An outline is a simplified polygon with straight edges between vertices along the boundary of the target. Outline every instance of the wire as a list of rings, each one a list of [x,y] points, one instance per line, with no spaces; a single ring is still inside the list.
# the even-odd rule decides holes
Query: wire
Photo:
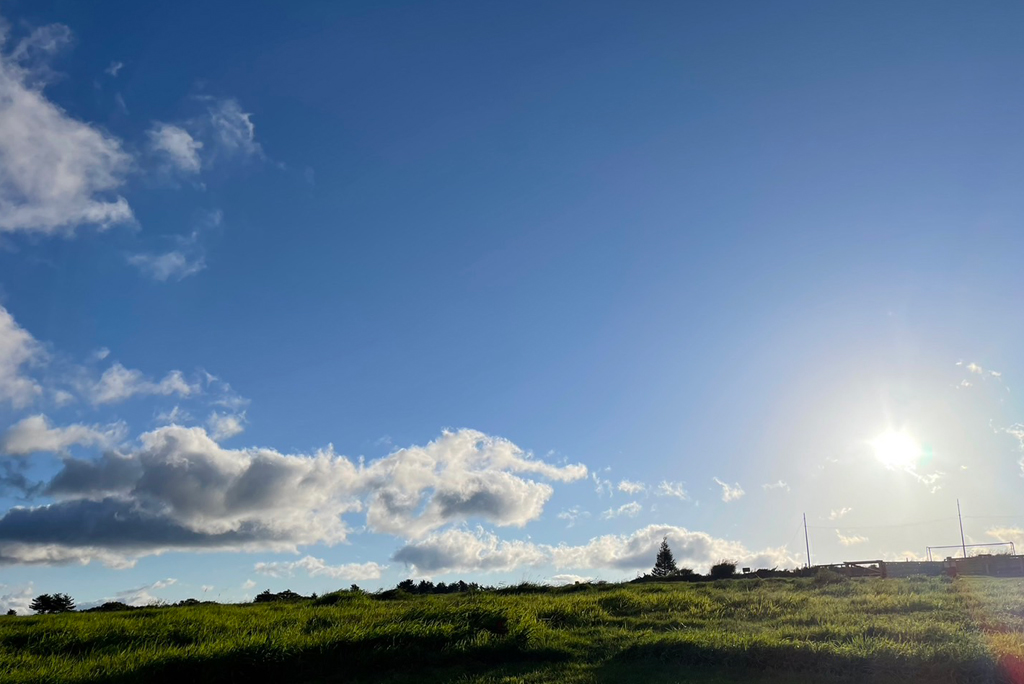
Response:
[[[848,526],[808,526],[808,528],[826,530],[847,530],[870,529],[883,529],[911,527],[950,521],[958,519],[954,517],[947,517],[943,518],[906,523],[887,525],[870,525]]]

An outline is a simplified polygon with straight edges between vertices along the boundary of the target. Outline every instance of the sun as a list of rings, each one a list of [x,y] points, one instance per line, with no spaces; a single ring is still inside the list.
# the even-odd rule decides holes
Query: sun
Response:
[[[914,438],[902,431],[889,430],[883,433],[870,442],[878,460],[888,468],[904,470],[914,468],[918,463],[922,454],[922,447]]]

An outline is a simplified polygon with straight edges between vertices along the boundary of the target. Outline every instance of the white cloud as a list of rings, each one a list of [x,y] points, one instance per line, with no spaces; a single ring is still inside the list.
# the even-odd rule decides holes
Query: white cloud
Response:
[[[198,384],[189,384],[180,371],[170,371],[159,383],[146,379],[140,370],[128,369],[119,363],[115,363],[103,373],[99,380],[88,389],[91,400],[94,404],[116,403],[137,395],[158,395],[167,396],[175,394],[179,396],[189,396],[200,391]]]
[[[831,510],[829,516],[829,520],[837,520],[842,518],[854,509],[847,507],[841,507],[843,508],[835,509]]]
[[[112,77],[117,77],[119,72],[124,66],[122,62],[116,61],[112,61],[104,72]]]
[[[0,402],[7,401],[16,408],[22,408],[31,404],[42,394],[42,389],[36,381],[23,374],[24,367],[40,361],[45,357],[42,347],[27,331],[20,327],[6,309],[0,305]],[[0,147],[4,143],[0,139]]]
[[[731,486],[715,477],[713,479],[718,485],[722,487],[722,501],[727,502],[731,502],[737,500],[746,494],[738,482]]]
[[[248,590],[253,588],[258,585],[254,580],[248,579],[242,583],[241,588],[244,590]]]
[[[174,550],[263,550],[296,552],[301,545],[341,543],[349,532],[342,515],[365,511],[367,529],[414,540],[442,526],[478,519],[504,526],[520,526],[540,516],[552,487],[520,476],[525,473],[544,475],[549,480],[569,481],[587,476],[583,465],[555,466],[535,459],[510,442],[470,430],[448,431],[427,446],[406,448],[368,464],[355,463],[327,449],[311,455],[285,455],[269,449],[224,449],[201,428],[166,426],[139,436],[140,447],[127,453],[109,451],[93,459],[64,458],[62,469],[46,484],[45,492],[57,502],[46,506],[13,508],[0,518],[0,564],[88,562],[92,560],[127,568],[139,557]]]
[[[207,421],[207,427],[212,438],[217,441],[221,441],[240,434],[244,431],[245,413],[237,414],[223,414],[213,411]]]
[[[656,493],[659,496],[668,496],[677,498],[684,501],[689,500],[689,495],[682,482],[676,482],[662,481],[658,486]]]
[[[205,269],[205,258],[201,255],[190,255],[180,250],[172,250],[172,251],[159,254],[142,253],[131,255],[127,258],[129,264],[136,267],[142,273],[160,282],[173,281],[178,281],[200,272]]]
[[[846,536],[837,530],[836,533],[840,543],[845,546],[849,546],[867,542],[869,540],[866,536],[856,535]]]
[[[642,482],[626,480],[622,480],[617,484],[617,489],[622,492],[632,495],[645,492],[646,490],[646,485]]]
[[[81,224],[93,224],[104,228],[114,224],[133,222],[133,215],[126,199],[115,195],[133,161],[123,149],[119,140],[88,124],[74,118],[46,98],[40,82],[33,82],[40,73],[46,73],[41,62],[71,38],[67,28],[55,25],[38,29],[6,54],[0,54],[0,231],[21,231],[48,234],[59,232],[70,233]]]
[[[553,546],[515,540],[504,540],[479,528],[474,531],[454,529],[434,534],[419,542],[406,545],[393,555],[393,560],[405,563],[418,573],[429,575],[460,572],[509,572],[520,568],[553,565],[557,568],[580,569],[609,569],[631,572],[652,568],[659,545],[666,536],[679,565],[704,569],[725,557],[755,568],[796,567],[800,562],[783,547],[752,551],[739,542],[715,538],[705,533],[667,525],[650,525],[629,535],[607,535],[591,539],[587,544],[575,546],[565,545]]]
[[[550,577],[549,580],[553,585],[562,585],[578,583],[589,583],[593,578],[588,576],[584,576],[573,574],[557,574]]]
[[[788,492],[791,491],[790,486],[785,482],[781,480],[781,479],[774,483],[766,483],[761,486],[765,491],[776,490],[780,490]]]
[[[602,519],[608,519],[625,516],[630,517],[635,517],[642,511],[642,505],[635,501],[625,504],[624,504],[617,509],[613,508],[607,510],[601,515]]]
[[[91,426],[76,424],[57,428],[51,426],[46,416],[41,414],[27,417],[10,427],[0,440],[0,452],[17,456],[41,452],[62,453],[74,445],[107,447],[124,438],[126,426],[120,423],[103,427],[96,425]]]
[[[590,540],[587,544],[579,546],[562,545],[551,549],[555,566],[562,568],[610,568],[624,570],[638,570],[652,567],[662,539],[666,537],[679,565],[701,570],[722,559],[732,559],[754,568],[795,567],[800,562],[783,547],[752,551],[740,543],[713,537],[709,534],[666,525],[650,525],[629,535],[607,535]]]
[[[194,139],[189,132],[182,128],[168,123],[156,122],[147,132],[150,149],[167,159],[175,168],[188,173],[199,173],[201,166],[199,151],[203,148],[203,143]]]
[[[1016,548],[1019,546],[1024,548],[1024,530],[1017,527],[995,527],[987,530],[985,534],[999,542],[1012,542]]]
[[[254,569],[258,573],[274,577],[289,577],[294,575],[296,570],[303,570],[311,577],[321,576],[352,581],[379,579],[382,573],[387,567],[374,562],[345,564],[333,566],[328,564],[322,559],[308,555],[298,561],[286,562],[260,562],[255,564]]]
[[[0,597],[0,612],[5,614],[10,610],[15,610],[18,615],[27,615],[33,612],[30,607],[32,601],[36,594],[31,582],[18,588],[12,588],[7,585],[0,585],[0,591],[5,590],[9,590]]]
[[[550,485],[519,476],[523,474],[535,474],[552,481],[569,482],[587,477],[587,468],[581,464],[556,466],[534,458],[509,441],[471,430],[445,431],[441,438],[425,446],[401,449],[373,463],[366,469],[365,478],[373,493],[368,502],[367,522],[372,530],[416,539],[450,522],[476,517],[483,518],[501,526],[522,526],[538,517],[554,490]]]
[[[478,528],[475,532],[461,529],[452,529],[433,535],[418,543],[408,545],[398,550],[393,557],[394,561],[404,563],[418,574],[432,575],[453,572],[507,572],[518,568],[541,565],[550,562],[549,554],[541,547],[529,542],[501,540],[495,535]]]

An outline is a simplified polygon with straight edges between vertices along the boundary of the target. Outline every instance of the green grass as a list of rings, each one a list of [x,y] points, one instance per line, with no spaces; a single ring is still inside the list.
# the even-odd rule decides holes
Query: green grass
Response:
[[[1024,682],[1024,580],[910,578],[903,580],[857,580],[821,585],[812,580],[794,579],[624,585],[530,593],[484,593],[380,599],[342,593],[316,602],[144,609],[130,612],[0,618],[0,682],[233,682],[438,681],[511,683],[640,681],[647,682]]]

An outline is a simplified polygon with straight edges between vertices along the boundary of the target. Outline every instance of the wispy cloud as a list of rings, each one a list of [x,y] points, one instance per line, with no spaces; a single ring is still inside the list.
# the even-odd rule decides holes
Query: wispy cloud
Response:
[[[1024,545],[1024,530],[1018,527],[996,527],[986,530],[986,534],[997,541],[1002,542],[1012,542],[1015,546],[1020,546]]]
[[[246,420],[245,412],[238,414],[219,413],[215,411],[212,412],[207,421],[207,426],[212,438],[218,442],[240,434],[244,431],[244,424]]]
[[[623,505],[617,508],[608,509],[601,515],[602,519],[609,519],[617,517],[636,517],[642,510],[642,505],[635,501]]]
[[[199,153],[203,146],[202,142],[195,140],[189,132],[182,128],[168,123],[156,122],[147,132],[150,149],[156,154],[164,157],[173,168],[188,173],[199,173],[202,164]]]
[[[261,146],[255,139],[255,126],[252,120],[252,114],[243,111],[237,100],[231,98],[219,99],[207,98],[208,108],[208,120],[216,145],[217,153],[223,156],[260,157],[264,154]]]
[[[689,500],[689,495],[682,482],[672,482],[663,480],[658,486],[655,493],[659,496],[667,496],[677,498],[684,501]]]
[[[647,488],[645,484],[637,481],[621,480],[617,486],[618,491],[633,495],[645,492]]]
[[[201,256],[190,256],[179,250],[175,250],[159,254],[138,254],[130,255],[127,260],[130,265],[134,266],[142,273],[160,282],[173,281],[179,281],[189,276],[194,275],[205,269],[205,259]]]
[[[115,363],[103,373],[97,382],[87,389],[92,403],[99,405],[120,402],[137,395],[188,396],[200,391],[200,384],[187,382],[180,371],[172,371],[159,381],[153,381],[145,377],[141,371],[134,369],[128,369],[119,363]]]
[[[722,501],[727,502],[731,502],[739,499],[745,495],[745,492],[739,484],[730,485],[722,481],[716,477],[712,478],[722,489]]]
[[[847,507],[843,507],[843,508],[831,510],[829,516],[829,520],[837,520],[842,518],[854,509]]]
[[[778,490],[789,492],[791,489],[789,485],[781,479],[774,483],[766,483],[761,486],[765,491]]]
[[[374,562],[358,564],[354,563],[338,565],[330,565],[323,559],[308,555],[299,560],[290,562],[259,562],[255,564],[254,568],[257,573],[275,577],[286,577],[293,576],[299,569],[311,577],[321,576],[351,581],[379,579],[382,573],[387,567]]]
[[[590,517],[590,513],[584,510],[582,510],[580,506],[575,506],[564,510],[557,514],[558,519],[567,521],[566,528],[573,528],[578,520],[588,518]]]
[[[841,532],[837,530],[836,533],[840,543],[845,546],[849,546],[864,543],[870,540],[867,537],[858,535],[845,536]]]
[[[42,345],[27,331],[19,325],[5,308],[0,305],[0,402],[7,402],[15,408],[23,408],[33,403],[42,393],[42,386],[26,373],[28,367],[44,360],[45,354]]]
[[[195,223],[191,233],[173,238],[176,248],[170,251],[159,253],[140,253],[127,256],[127,261],[141,272],[159,282],[180,281],[187,277],[197,274],[206,268],[205,257],[205,234],[210,230],[221,226],[223,222],[223,214],[219,209],[202,213]]]

